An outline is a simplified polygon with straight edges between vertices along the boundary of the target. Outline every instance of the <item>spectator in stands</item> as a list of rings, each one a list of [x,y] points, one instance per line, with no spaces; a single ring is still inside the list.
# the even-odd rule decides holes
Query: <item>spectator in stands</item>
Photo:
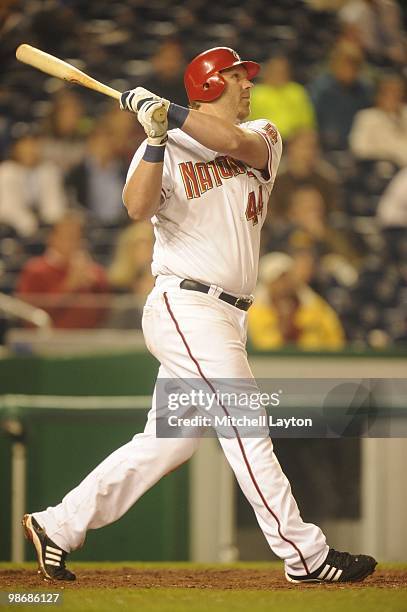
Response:
[[[122,231],[119,235],[115,252],[108,273],[109,281],[112,288],[119,291],[125,291],[140,295],[145,296],[149,293],[154,282],[150,268],[150,276],[149,280],[143,279],[145,269],[151,267],[154,238],[153,227],[149,221],[133,223]]]
[[[150,61],[153,71],[150,77],[145,79],[142,84],[145,88],[175,103],[186,106],[187,104],[183,79],[183,75],[185,64],[185,60],[182,48],[180,42],[173,38],[169,38],[158,46],[157,50],[151,58]]]
[[[286,155],[280,167],[273,190],[269,206],[271,224],[276,217],[286,217],[287,211],[287,204],[295,190],[305,185],[314,187],[321,195],[327,211],[339,209],[339,178],[334,167],[321,158],[317,133],[310,129],[302,129],[295,133],[286,144]]]
[[[85,209],[90,218],[103,225],[116,225],[126,221],[128,217],[122,202],[122,191],[125,180],[126,168],[123,163],[118,157],[108,132],[100,125],[93,130],[87,140],[85,158],[68,173],[66,179],[66,186],[71,198],[78,204]]]
[[[359,159],[378,159],[391,161],[401,166],[407,165],[407,106],[405,102],[405,86],[402,78],[395,74],[383,76],[378,83],[375,106],[358,112],[355,117],[349,139],[351,150]]]
[[[24,266],[17,284],[17,295],[28,302],[45,309],[50,315],[56,328],[93,328],[99,326],[106,317],[108,301],[103,301],[101,294],[107,293],[108,289],[107,277],[103,268],[94,262],[84,245],[82,236],[83,222],[82,216],[77,212],[70,212],[54,225],[49,234],[46,251],[43,256],[31,258]]]
[[[310,285],[314,290],[330,303],[333,296],[338,298],[338,288],[343,289],[347,293],[349,289],[354,287],[358,279],[358,272],[354,265],[341,255],[330,252],[324,254],[321,250],[317,242],[312,235],[301,229],[296,229],[289,234],[284,251],[288,253],[293,259],[295,263],[296,277],[304,284]],[[342,290],[339,295],[344,295]]]
[[[349,0],[339,13],[340,20],[346,25],[356,29],[363,48],[367,54],[370,61],[383,65],[387,63],[403,65],[407,60],[405,35],[403,32],[401,8],[395,0]]]
[[[327,302],[300,280],[297,274],[294,260],[286,254],[275,252],[261,258],[259,268],[259,284],[255,301],[248,313],[248,327],[249,337],[254,348],[261,350],[272,350],[291,345],[306,350],[333,350],[342,348],[344,344],[344,333],[339,319]]]
[[[251,94],[251,119],[265,118],[275,123],[283,138],[288,138],[299,129],[306,128],[312,128],[315,124],[314,110],[306,89],[300,84],[292,80],[290,63],[287,57],[281,56],[273,56],[264,66],[262,82],[254,87]]]
[[[294,190],[286,204],[286,218],[274,224],[272,215],[262,242],[262,252],[269,252],[275,250],[289,251],[291,241],[293,236],[308,235],[308,240],[312,242],[312,246],[318,253],[320,257],[333,253],[353,266],[357,266],[359,262],[359,254],[345,234],[331,227],[328,223],[327,209],[320,191],[312,185],[305,184]]]
[[[298,188],[292,195],[288,203],[287,218],[291,226],[288,232],[288,237],[292,231],[299,229],[304,231],[312,237],[315,245],[318,249],[321,255],[325,255],[329,253],[334,253],[341,256],[349,262],[357,263],[358,259],[358,255],[351,244],[347,239],[346,235],[330,227],[327,221],[327,210],[320,192],[312,186],[304,186]]]
[[[65,173],[83,159],[85,148],[85,138],[91,128],[92,124],[89,118],[85,115],[83,106],[80,98],[78,94],[68,89],[62,89],[55,95],[51,110],[44,127],[44,154],[46,159],[53,160]]]
[[[360,110],[369,106],[371,101],[371,95],[370,86],[362,79],[361,74],[363,62],[363,55],[356,46],[348,45],[340,45],[333,50],[328,71],[318,76],[310,85],[311,97],[314,103],[322,146],[326,151],[339,150],[346,150],[348,146],[348,137],[355,114]]]
[[[58,167],[51,162],[44,161],[42,153],[41,141],[35,133],[28,133],[15,140],[11,153],[11,158],[0,163],[0,222],[8,226],[20,236],[25,237],[33,235],[41,224],[52,224],[62,215],[66,207],[66,200],[61,173]]]
[[[120,328],[141,328],[142,311],[146,298],[155,283],[151,271],[151,264],[154,238],[151,222],[139,222],[131,225],[122,231],[118,239],[116,250],[110,267],[108,271],[108,276],[111,289],[117,294],[121,294],[121,298],[114,303],[119,307],[114,309],[107,323],[107,327]]]

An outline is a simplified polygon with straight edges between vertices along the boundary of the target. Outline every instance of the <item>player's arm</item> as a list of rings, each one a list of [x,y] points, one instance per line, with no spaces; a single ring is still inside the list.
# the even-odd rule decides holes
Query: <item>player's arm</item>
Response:
[[[137,221],[149,219],[156,213],[160,205],[163,173],[163,161],[151,162],[142,159],[135,170],[130,177],[125,186],[123,192],[123,201],[130,217]]]
[[[168,124],[167,118],[161,122],[154,121],[154,112],[161,106],[161,102],[150,98],[144,99],[137,109],[137,116],[147,135],[147,144],[142,158],[135,169],[129,177],[123,191],[123,201],[131,218],[138,221],[151,218],[158,210],[161,200],[165,149],[168,138],[167,134]],[[128,98],[132,99],[132,92],[126,92],[122,95],[121,108],[125,109]]]
[[[181,129],[203,145],[208,148],[232,157],[241,161],[253,168],[261,170],[265,169],[267,165],[269,154],[267,145],[263,137],[253,131],[242,128],[232,123],[217,117],[200,111],[186,109],[188,113]],[[170,105],[170,116],[172,108],[176,105]]]
[[[142,88],[138,87],[122,94],[120,106],[124,110],[128,110],[136,114],[139,120],[143,125],[143,113],[146,108],[161,103],[167,112],[169,122],[171,127],[178,127],[191,136],[203,145],[213,150],[233,157],[242,161],[251,167],[261,170],[265,169],[269,160],[269,152],[265,140],[256,132],[242,128],[221,118],[198,111],[185,108],[171,103]]]

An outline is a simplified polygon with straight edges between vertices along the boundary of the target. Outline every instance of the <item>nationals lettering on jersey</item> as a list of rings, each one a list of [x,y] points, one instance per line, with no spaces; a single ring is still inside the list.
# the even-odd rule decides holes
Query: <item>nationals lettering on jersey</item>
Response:
[[[260,170],[252,168],[240,161],[207,148],[179,129],[169,130],[163,170],[161,205],[152,220],[156,239],[154,249],[152,267],[153,276],[166,275],[192,279],[211,285],[215,285],[230,293],[238,295],[250,295],[256,286],[260,243],[260,231],[266,215],[268,202],[280,160],[282,149],[281,139],[275,127],[264,119],[241,124],[241,127],[255,131],[263,137],[267,145],[269,153],[267,168]],[[145,141],[137,151],[129,168],[128,177],[133,173],[143,155],[146,146]]]
[[[242,162],[228,156],[220,156],[208,162],[195,162],[189,161],[179,163],[179,170],[184,186],[186,195],[188,199],[197,198],[210,189],[221,186],[224,181],[232,178],[241,174],[250,173],[254,176],[246,165]]]

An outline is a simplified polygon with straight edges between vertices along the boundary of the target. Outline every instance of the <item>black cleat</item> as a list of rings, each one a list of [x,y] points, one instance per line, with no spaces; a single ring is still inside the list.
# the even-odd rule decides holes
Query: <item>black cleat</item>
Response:
[[[315,582],[356,582],[361,581],[374,572],[377,562],[374,558],[366,555],[353,555],[347,552],[339,552],[331,548],[329,551],[324,563],[316,570],[310,574],[298,576],[285,574],[287,580],[292,583]]]
[[[36,550],[39,568],[44,577],[51,580],[72,581],[76,579],[75,575],[65,567],[65,560],[67,553],[54,543],[46,534],[45,530],[40,526],[32,515],[26,514],[23,518],[22,523],[25,533],[25,537],[33,543]]]

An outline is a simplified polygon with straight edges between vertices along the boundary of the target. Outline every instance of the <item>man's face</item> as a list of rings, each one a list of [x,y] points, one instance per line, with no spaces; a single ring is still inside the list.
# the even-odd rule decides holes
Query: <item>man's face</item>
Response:
[[[297,225],[313,233],[313,229],[325,225],[325,213],[326,213],[324,201],[320,193],[316,190],[312,188],[308,189],[304,188],[302,189],[298,189],[293,195],[288,211],[288,216],[291,221]]]
[[[283,273],[277,278],[273,280],[268,282],[267,286],[269,297],[272,301],[276,301],[290,297],[296,294],[296,282],[293,270],[289,270]]]
[[[318,157],[319,150],[318,149],[318,141],[316,133],[310,130],[305,130],[297,134],[288,147],[288,155],[290,160],[303,162],[305,164],[310,167],[315,163]]]
[[[49,245],[60,254],[63,258],[68,259],[81,248],[82,238],[82,231],[81,224],[73,220],[63,220],[55,226],[50,235],[49,241]]]
[[[398,78],[389,78],[381,84],[377,96],[377,106],[387,112],[399,112],[403,104],[404,90],[404,86],[402,80]]]
[[[338,81],[342,83],[346,86],[350,86],[357,80],[360,73],[360,62],[355,59],[346,57],[339,57],[334,63],[332,69],[334,75]]]
[[[290,65],[286,57],[274,57],[267,62],[264,73],[263,81],[271,86],[280,87],[287,84],[291,78],[290,69]]]
[[[24,166],[32,168],[36,166],[41,160],[41,154],[40,143],[38,139],[34,137],[30,136],[26,136],[17,141],[14,146],[14,159],[18,162]]]
[[[253,86],[253,84],[247,77],[247,70],[242,66],[237,66],[222,71],[221,73],[227,85],[221,98],[222,103],[226,105],[231,109],[235,110],[236,118],[242,121],[250,114],[250,90]]]

